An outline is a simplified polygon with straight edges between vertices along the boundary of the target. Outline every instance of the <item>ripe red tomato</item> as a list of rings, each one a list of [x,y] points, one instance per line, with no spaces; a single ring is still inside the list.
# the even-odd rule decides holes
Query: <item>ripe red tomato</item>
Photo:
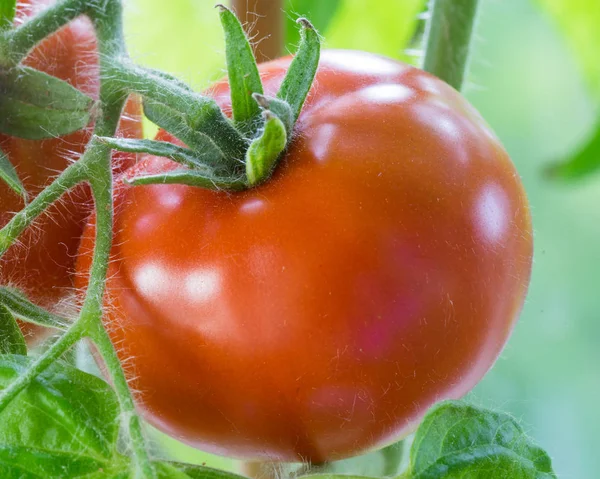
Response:
[[[56,305],[72,291],[73,286],[72,277],[77,249],[86,217],[90,212],[91,198],[89,187],[74,189],[64,200],[52,208],[19,238],[19,242],[8,250],[0,262],[0,283],[14,285],[24,290],[33,301],[45,307],[56,309]],[[79,18],[46,39],[29,54],[24,63],[68,82],[92,97],[98,97],[98,62],[95,35],[90,20]],[[26,140],[0,135],[0,146],[15,167],[20,178],[31,197],[37,195],[61,171],[73,160],[82,154],[91,134],[91,129],[86,129],[62,137],[39,141]],[[23,209],[23,200],[0,181],[0,227],[4,226],[16,211]],[[133,100],[128,104],[120,129],[120,134],[129,137],[142,137],[139,101]],[[45,0],[19,1],[16,22],[20,23],[52,2]],[[121,155],[115,159],[118,171],[132,165],[135,159],[133,155]],[[24,324],[23,330],[29,334],[38,329]]]
[[[528,203],[517,172],[500,143],[476,111],[453,89],[427,73],[392,60],[362,52],[324,51],[310,100],[303,109],[294,141],[269,182],[241,193],[216,192],[179,185],[124,187],[117,196],[113,257],[108,278],[106,325],[124,363],[141,410],[153,425],[177,438],[207,451],[243,458],[318,462],[346,457],[396,440],[411,431],[434,401],[465,395],[491,367],[506,341],[522,307],[529,280],[532,255],[532,235]],[[274,94],[291,60],[286,57],[260,66],[267,93]],[[179,167],[164,158],[148,157],[128,174],[159,172]],[[78,266],[82,276],[90,268],[94,222],[84,232]],[[227,108],[228,86],[221,82],[211,93]]]

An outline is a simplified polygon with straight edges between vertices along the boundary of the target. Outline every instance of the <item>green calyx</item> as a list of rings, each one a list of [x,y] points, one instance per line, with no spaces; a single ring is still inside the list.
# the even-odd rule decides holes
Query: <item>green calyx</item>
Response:
[[[320,37],[308,20],[302,18],[297,21],[301,27],[301,43],[275,98],[265,96],[256,60],[249,42],[240,22],[233,12],[223,5],[216,5],[225,34],[226,58],[231,96],[232,119],[228,119],[213,100],[197,94],[179,81],[167,75],[122,64],[115,65],[116,77],[127,78],[129,85],[139,85],[137,92],[144,96],[144,112],[149,119],[187,145],[182,147],[166,142],[105,138],[98,138],[99,141],[121,151],[146,153],[169,158],[187,167],[167,173],[135,177],[126,181],[131,184],[179,183],[208,188],[234,191],[253,187],[268,180],[293,137],[293,129],[313,82],[318,67],[320,52]]]

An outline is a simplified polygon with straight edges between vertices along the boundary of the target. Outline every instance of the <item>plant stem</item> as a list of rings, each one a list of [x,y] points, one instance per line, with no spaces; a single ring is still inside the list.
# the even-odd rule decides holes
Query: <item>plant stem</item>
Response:
[[[437,76],[459,91],[462,87],[466,69],[468,65],[472,34],[477,12],[478,0],[431,0],[431,7],[432,13],[426,31],[426,51],[423,66],[424,70]]]
[[[154,477],[154,471],[147,450],[142,428],[141,421],[135,410],[135,406],[122,366],[108,334],[100,322],[91,336],[101,355],[104,361],[119,402],[122,418],[122,426],[127,434],[135,462],[135,469],[136,477],[141,477],[145,478]]]
[[[77,162],[72,164],[64,170],[54,182],[37,195],[35,199],[24,208],[16,214],[11,219],[0,231],[0,255],[1,257],[16,239],[48,206],[59,198],[69,189],[86,179],[85,157],[87,153]]]
[[[88,287],[80,318],[89,327],[88,331],[104,360],[120,404],[123,421],[122,425],[132,451],[133,467],[133,478],[151,479],[156,477],[156,473],[149,457],[139,417],[136,413],[132,397],[120,362],[114,347],[102,323],[103,301],[113,236],[113,181],[111,163],[112,150],[106,145],[92,139],[90,148],[94,153],[88,167],[88,177],[94,198],[96,217],[96,234],[92,265],[90,270]],[[107,0],[92,18],[95,26],[99,44],[101,87],[100,88],[100,101],[103,108],[102,117],[98,119],[94,132],[96,136],[113,136],[117,129],[121,113],[129,92],[113,80],[111,69],[114,58],[122,58],[126,56],[122,28],[122,6],[120,0]]]
[[[7,68],[17,65],[20,61],[24,59],[29,52],[35,45],[67,23],[81,14],[86,9],[86,0],[59,0],[52,7],[41,12],[30,20],[15,29],[6,31],[0,38],[0,66]]]
[[[9,386],[0,392],[0,411],[1,413],[19,393],[24,389],[40,374],[58,359],[78,341],[81,339],[85,329],[85,325],[78,321],[71,326],[45,353],[34,361],[23,374],[19,375]]]

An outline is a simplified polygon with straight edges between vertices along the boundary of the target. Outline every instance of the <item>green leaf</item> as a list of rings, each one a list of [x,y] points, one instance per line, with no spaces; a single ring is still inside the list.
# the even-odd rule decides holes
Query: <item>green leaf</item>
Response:
[[[11,28],[15,14],[16,8],[16,0],[0,0],[0,31],[5,30]]]
[[[108,475],[96,477],[115,477],[108,474],[111,470],[119,469],[123,459],[118,456],[116,450],[118,431],[119,406],[114,392],[103,380],[61,363],[54,363],[13,400],[0,415],[0,478],[76,478],[103,470]],[[32,358],[8,355],[0,357],[0,389],[4,388],[27,368]]]
[[[461,402],[449,401],[440,404],[431,409],[418,429],[410,453],[411,464],[409,478],[416,479],[550,479],[557,477],[553,473],[549,456],[529,439],[515,420],[509,415],[477,408]]]
[[[255,185],[264,181],[269,178],[278,158],[285,148],[287,144],[287,137],[285,125],[277,116],[267,110],[262,113],[265,119],[264,128],[260,136],[252,142],[246,154],[246,174],[250,185]]]
[[[42,72],[28,67],[17,67],[0,73],[0,132],[12,136],[36,140],[64,135],[83,128],[89,124],[93,100],[66,82]]]
[[[568,160],[556,163],[547,167],[546,172],[550,177],[568,180],[575,180],[596,172],[600,169],[600,124],[589,141]]]
[[[220,12],[220,17],[225,36],[227,69],[230,87],[233,119],[237,127],[249,134],[253,133],[260,117],[260,109],[252,97],[253,93],[263,94],[263,88],[256,61],[250,44],[239,20],[229,9],[222,5],[218,5]]]
[[[292,110],[294,122],[297,120],[305,100],[312,86],[319,62],[320,54],[320,40],[319,35],[310,22],[303,18],[301,18],[296,21],[301,27],[301,40],[296,55],[292,61],[280,88],[277,94],[277,97],[287,102],[290,106]]]
[[[308,18],[317,31],[325,35],[332,20],[343,2],[340,0],[286,0],[285,13],[286,11],[285,39],[287,49],[294,50],[297,46],[300,40],[300,33],[297,27],[296,20],[300,17]]]
[[[580,65],[589,86],[596,99],[600,100],[600,62],[598,58],[598,47],[600,43],[600,3],[596,0],[536,0],[542,9],[556,24],[563,33],[572,53]]]
[[[4,305],[9,310],[18,318],[24,321],[47,327],[55,328],[61,330],[65,330],[69,323],[65,318],[55,315],[32,303],[19,291],[13,288],[7,287],[0,287],[0,304]]]
[[[406,451],[405,452],[406,447],[403,441],[399,441],[388,446],[378,451],[380,456],[382,457],[383,467],[382,476],[396,476],[398,472]]]
[[[25,340],[18,325],[10,311],[4,306],[0,305],[0,355],[5,354],[27,355],[27,348]]]
[[[0,178],[5,181],[8,186],[16,193],[26,199],[27,193],[22,184],[18,176],[14,167],[8,158],[1,149],[0,151]]]

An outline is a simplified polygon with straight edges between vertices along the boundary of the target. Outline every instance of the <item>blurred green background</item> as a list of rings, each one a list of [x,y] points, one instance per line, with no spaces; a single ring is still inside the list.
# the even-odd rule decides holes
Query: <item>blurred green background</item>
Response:
[[[535,235],[535,253],[532,283],[522,317],[507,347],[491,372],[469,396],[473,402],[507,411],[518,417],[526,431],[550,453],[559,478],[589,479],[600,476],[600,411],[600,297],[598,275],[600,268],[600,175],[589,174],[576,181],[549,179],[543,172],[550,163],[572,157],[594,133],[600,96],[600,61],[596,60],[600,45],[600,3],[596,0],[483,0],[465,94],[491,124],[507,148],[522,177],[531,202]],[[127,4],[126,27],[131,54],[138,62],[174,73],[200,90],[224,73],[222,36],[213,0],[129,0]],[[331,10],[324,33],[326,46],[367,50],[406,59],[406,48],[415,46],[416,15],[424,8],[422,0],[319,0]],[[160,446],[179,459],[194,460],[218,467],[236,467],[231,461],[196,452],[169,439],[159,438]],[[577,162],[589,169],[591,159],[600,158],[600,146],[592,142],[575,161],[577,175],[582,171]],[[310,17],[312,1],[288,0],[294,9],[286,12],[292,20],[297,12]]]

